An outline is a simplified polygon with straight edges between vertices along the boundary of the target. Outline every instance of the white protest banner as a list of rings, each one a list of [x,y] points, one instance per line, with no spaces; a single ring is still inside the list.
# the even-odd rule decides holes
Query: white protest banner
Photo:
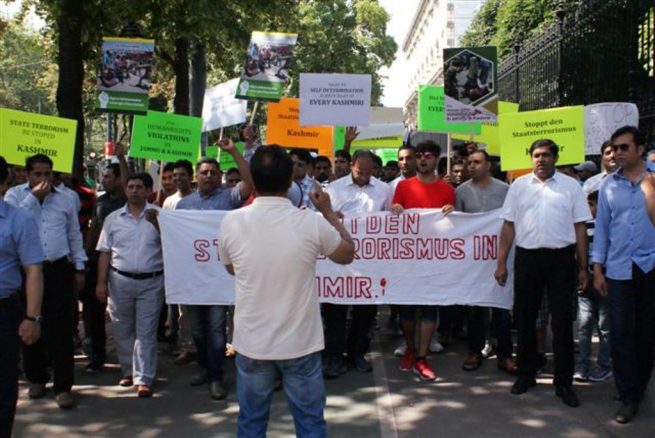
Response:
[[[359,134],[356,139],[360,140],[402,136],[405,132],[405,127],[403,121],[403,112],[402,108],[372,107],[370,110],[370,126],[358,126],[357,130]]]
[[[449,305],[460,304],[512,308],[512,291],[510,286],[500,288],[494,280],[501,222],[498,211],[477,214],[451,213],[444,217],[439,210],[409,210],[398,216],[384,212],[344,219],[346,227],[354,239],[356,250],[356,260],[350,265],[338,265],[324,258],[317,260],[316,290],[321,301],[344,304],[431,304]],[[234,299],[234,279],[226,271],[218,259],[219,233],[220,224],[227,211],[172,211],[162,210],[159,216],[162,238],[167,302],[185,304],[232,304]],[[512,285],[511,271],[507,284]]]
[[[321,125],[368,126],[370,121],[371,76],[366,74],[329,74],[301,73],[299,86],[300,114],[299,121],[301,126],[314,126]]]
[[[202,131],[205,132],[238,124],[245,122],[247,115],[247,100],[235,99],[235,96],[239,79],[237,78],[207,89],[205,93],[202,113],[203,125]]]
[[[585,106],[584,110],[585,124],[585,155],[600,155],[600,150],[602,143],[610,139],[613,132],[620,127],[627,125],[638,126],[639,122],[639,112],[637,107],[634,103],[620,102],[612,102],[610,103],[600,103]]]

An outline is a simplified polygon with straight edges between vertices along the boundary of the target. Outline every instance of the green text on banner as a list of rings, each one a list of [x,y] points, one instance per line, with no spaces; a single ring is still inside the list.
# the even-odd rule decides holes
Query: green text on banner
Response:
[[[202,119],[198,117],[193,117],[161,112],[150,111],[144,116],[135,116],[132,134],[132,142],[130,152],[130,157],[143,158],[173,162],[181,159],[185,159],[195,163],[198,158],[202,124]]]
[[[418,130],[422,131],[469,134],[471,133],[471,127],[470,123],[447,123],[445,118],[444,101],[444,86],[434,86],[420,85],[418,93]],[[478,136],[481,132],[481,124],[476,122],[473,128],[473,133]]]
[[[503,171],[531,168],[532,164],[529,152],[530,145],[535,141],[541,139],[550,139],[560,147],[557,165],[576,164],[584,161],[584,106],[572,106],[552,109],[524,112],[499,114],[501,153],[501,167]]]
[[[53,162],[53,170],[68,173],[72,172],[77,124],[76,120],[43,115],[8,109],[0,108],[0,154],[6,159],[9,164],[24,165],[27,157],[37,154],[47,155]]]

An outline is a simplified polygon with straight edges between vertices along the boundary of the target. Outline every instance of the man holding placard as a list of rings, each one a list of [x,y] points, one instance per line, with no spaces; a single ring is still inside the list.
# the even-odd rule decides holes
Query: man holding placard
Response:
[[[532,173],[520,177],[511,185],[506,197],[501,215],[504,220],[501,232],[497,266],[495,277],[499,285],[504,286],[507,280],[507,270],[506,263],[512,244],[516,243],[516,253],[514,259],[514,293],[515,297],[514,314],[518,330],[518,342],[517,353],[519,377],[512,387],[511,392],[518,395],[527,392],[530,387],[536,386],[536,319],[542,296],[547,291],[552,318],[553,346],[555,357],[555,374],[553,382],[556,394],[569,407],[579,407],[579,401],[571,386],[574,369],[573,318],[573,299],[577,288],[585,289],[588,282],[586,222],[592,219],[582,188],[576,180],[556,171],[559,148],[552,140],[544,139],[533,142],[529,150],[533,165]]]

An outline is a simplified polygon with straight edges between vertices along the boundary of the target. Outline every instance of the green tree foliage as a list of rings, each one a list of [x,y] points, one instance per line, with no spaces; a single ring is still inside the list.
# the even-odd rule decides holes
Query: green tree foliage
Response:
[[[19,21],[0,21],[0,107],[6,107],[31,112],[40,112],[44,114],[55,114],[54,93],[56,82],[56,66],[46,57],[43,38],[38,34],[28,29]]]
[[[389,19],[387,12],[378,4],[377,0],[363,0],[347,1],[343,0],[325,1],[304,0],[299,3],[295,30],[300,35],[293,68],[294,72],[335,73],[367,73],[372,75],[372,103],[377,105],[382,94],[381,79],[378,74],[379,68],[392,64],[397,46],[392,37],[386,35],[386,25]],[[295,75],[290,84],[290,95],[297,95],[298,85]]]
[[[556,11],[561,8],[569,12],[573,11],[577,1],[571,0],[488,0],[477,13],[469,28],[461,39],[463,45],[492,45],[498,47],[499,57],[511,52],[515,43],[524,44],[556,21]]]

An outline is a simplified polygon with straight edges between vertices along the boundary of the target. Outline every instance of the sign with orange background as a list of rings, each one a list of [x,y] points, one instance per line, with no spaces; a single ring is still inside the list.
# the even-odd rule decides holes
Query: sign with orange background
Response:
[[[301,148],[314,149],[318,150],[318,154],[332,157],[333,153],[333,127],[329,126],[300,126],[299,121],[299,99],[295,98],[281,98],[278,103],[268,102],[267,128],[266,139],[266,144],[277,144],[286,148]]]

